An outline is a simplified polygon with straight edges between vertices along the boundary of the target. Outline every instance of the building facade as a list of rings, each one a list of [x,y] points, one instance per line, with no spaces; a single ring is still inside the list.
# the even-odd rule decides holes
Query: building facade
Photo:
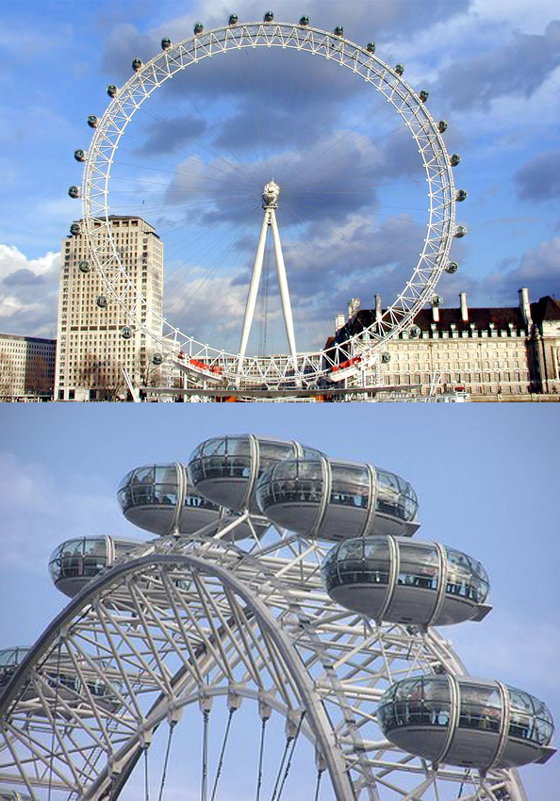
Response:
[[[554,396],[560,393],[560,301],[547,296],[531,304],[528,289],[520,289],[518,306],[505,308],[468,308],[466,293],[459,293],[460,302],[458,308],[441,308],[437,306],[420,311],[411,327],[386,345],[391,360],[383,366],[383,383],[394,387],[419,386],[419,393],[426,396],[432,391],[444,392],[462,389],[474,399],[501,400],[527,399],[532,395]],[[341,343],[351,335],[363,333],[356,346],[356,356],[371,343],[365,329],[383,314],[380,297],[376,295],[376,309],[361,311],[355,301],[350,308],[351,315],[346,322],[337,318],[339,325],[335,339]]]
[[[65,238],[62,243],[62,260],[60,280],[55,393],[55,400],[116,400],[127,396],[126,372],[134,385],[144,385],[146,377],[151,371],[152,335],[161,336],[161,324],[163,281],[163,244],[152,226],[139,217],[129,217],[110,215],[111,234],[130,279],[144,299],[137,311],[139,326],[132,325],[125,311],[109,297],[99,273],[93,269],[86,236],[80,231]],[[99,299],[106,296],[106,306],[100,306]],[[87,272],[82,271],[83,262],[87,263]],[[73,227],[80,228],[80,220]],[[145,325],[148,333],[140,328]]]
[[[55,373],[55,362],[56,340],[7,334],[0,334],[0,399],[14,399],[31,396],[36,396],[46,398],[52,397]]]

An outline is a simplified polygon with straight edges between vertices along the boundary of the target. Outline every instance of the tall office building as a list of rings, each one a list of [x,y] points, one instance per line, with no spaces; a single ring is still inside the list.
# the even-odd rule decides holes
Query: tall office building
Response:
[[[80,262],[91,261],[86,235],[80,232],[63,239],[59,298],[55,400],[115,400],[126,395],[125,370],[135,384],[143,385],[150,373],[151,355],[154,349],[150,335],[136,328],[128,340],[122,336],[122,329],[131,325],[125,311],[108,296],[105,309],[98,306],[98,297],[109,295],[100,276],[94,268],[87,272],[80,271]],[[112,235],[129,277],[145,300],[138,312],[140,320],[153,335],[161,336],[162,291],[163,287],[163,244],[152,226],[139,217],[118,216],[112,215],[110,219]]]

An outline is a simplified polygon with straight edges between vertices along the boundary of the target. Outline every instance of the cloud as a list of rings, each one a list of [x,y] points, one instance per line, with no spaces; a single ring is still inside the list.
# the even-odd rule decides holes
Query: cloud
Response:
[[[4,488],[0,498],[0,516],[2,520],[2,539],[3,563],[7,566],[44,575],[49,555],[56,546],[66,538],[106,532],[114,530],[115,514],[115,497],[105,484],[95,492],[91,484],[81,486],[78,479],[72,487],[59,485],[42,461],[26,461],[9,452],[0,452],[0,485]]]
[[[50,337],[56,329],[56,322],[58,299],[58,288],[60,264],[60,253],[49,253],[37,259],[29,259],[14,246],[0,244],[0,330],[10,333]]]
[[[147,138],[141,147],[136,150],[137,155],[156,155],[173,153],[183,147],[189,142],[201,136],[207,127],[206,122],[202,119],[198,119],[189,115],[178,117],[172,117],[166,120],[164,124],[156,121],[149,126]]]
[[[526,200],[551,200],[560,197],[560,149],[539,154],[517,171],[514,177],[519,197]]]
[[[529,289],[532,302],[546,295],[560,296],[560,237],[541,242],[538,246],[523,253],[517,261],[509,259],[483,278],[476,278],[460,273],[460,289],[467,292],[472,305],[514,306],[517,302],[517,290],[523,286]],[[444,275],[438,288],[445,298],[447,289],[457,291],[457,277]]]
[[[436,84],[437,94],[448,98],[449,106],[454,109],[479,108],[488,109],[493,100],[504,95],[521,95],[526,98],[534,94],[560,63],[560,20],[553,20],[547,25],[543,34],[525,34],[518,31],[513,32],[509,41],[502,46],[452,64],[442,70]]]

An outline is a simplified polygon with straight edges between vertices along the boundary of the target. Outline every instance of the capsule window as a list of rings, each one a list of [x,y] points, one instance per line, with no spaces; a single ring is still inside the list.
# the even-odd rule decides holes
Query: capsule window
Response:
[[[369,501],[369,475],[367,469],[359,467],[331,464],[332,477],[330,501],[331,504],[345,505],[360,508],[367,508]]]
[[[460,703],[459,728],[465,728],[478,729],[495,732],[499,732],[502,712],[502,700],[497,687],[480,686],[467,683],[460,683]]]

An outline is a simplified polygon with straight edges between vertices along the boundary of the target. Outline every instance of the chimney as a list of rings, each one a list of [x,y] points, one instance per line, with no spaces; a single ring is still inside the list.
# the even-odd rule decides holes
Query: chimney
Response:
[[[380,323],[382,316],[382,300],[380,294],[375,294],[375,319],[376,323]]]
[[[461,318],[463,322],[469,322],[469,316],[467,304],[467,296],[466,292],[460,292],[459,294],[460,302]]]
[[[532,325],[532,321],[529,297],[529,292],[528,288],[520,288],[519,291],[520,307],[524,324],[527,329],[530,329]]]
[[[440,321],[440,317],[439,306],[435,305],[432,305],[432,318],[435,323],[436,321],[436,323]]]
[[[337,314],[335,317],[335,332],[336,332],[342,328],[345,324],[346,320],[345,319],[344,314]]]

